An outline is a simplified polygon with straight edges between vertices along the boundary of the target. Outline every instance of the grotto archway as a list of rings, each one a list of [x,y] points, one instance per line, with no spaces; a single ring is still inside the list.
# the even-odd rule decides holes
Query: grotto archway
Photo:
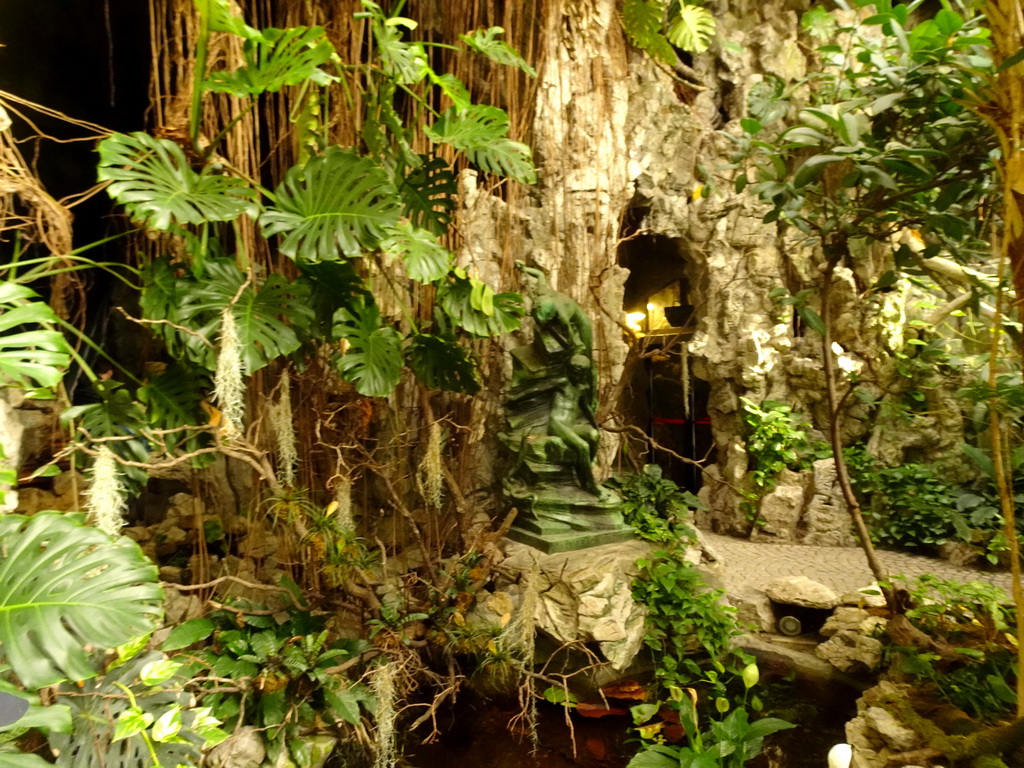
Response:
[[[631,215],[624,225],[625,232],[618,249],[619,264],[631,271],[625,285],[623,306],[626,322],[635,336],[619,405],[624,422],[638,428],[648,437],[644,444],[629,440],[625,449],[642,463],[653,463],[662,467],[665,476],[694,493],[702,486],[702,473],[699,467],[675,457],[673,453],[693,461],[714,461],[714,444],[708,410],[710,384],[695,376],[689,353],[689,344],[700,321],[698,308],[692,304],[691,267],[678,240],[659,234],[640,231],[629,233]]]

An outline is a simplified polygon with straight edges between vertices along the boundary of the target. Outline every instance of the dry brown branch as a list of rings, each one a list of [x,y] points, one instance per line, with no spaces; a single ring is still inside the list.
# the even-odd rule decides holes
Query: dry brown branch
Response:
[[[129,321],[142,326],[149,325],[166,325],[179,331],[196,337],[212,349],[216,346],[203,335],[193,330],[165,319],[155,320],[136,318],[128,313],[123,307],[117,305],[114,309],[122,314]]]

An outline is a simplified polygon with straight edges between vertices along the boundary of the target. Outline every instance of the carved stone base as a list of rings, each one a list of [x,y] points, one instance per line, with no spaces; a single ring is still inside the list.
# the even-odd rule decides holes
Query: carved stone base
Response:
[[[544,553],[549,554],[580,550],[603,545],[628,541],[633,537],[631,529],[599,531],[594,532],[576,531],[565,533],[539,534],[520,528],[512,527],[506,536],[512,540],[535,548]]]
[[[515,523],[508,533],[508,538],[533,547],[549,554],[584,549],[597,546],[628,541],[633,537],[632,529],[624,523],[621,511],[621,498],[604,488],[600,497],[572,487],[547,489],[537,493],[517,493],[510,489],[509,495],[520,512]]]

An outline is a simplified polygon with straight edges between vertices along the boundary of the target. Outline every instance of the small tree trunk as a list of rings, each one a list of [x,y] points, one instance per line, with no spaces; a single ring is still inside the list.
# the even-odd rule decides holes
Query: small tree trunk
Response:
[[[1021,583],[1020,549],[1016,526],[1012,482],[1005,460],[1003,421],[1000,416],[1000,406],[997,394],[997,371],[995,363],[999,358],[999,350],[1002,331],[1003,304],[1004,296],[1003,280],[1007,260],[1005,248],[999,246],[999,239],[993,239],[993,247],[999,250],[998,284],[991,336],[988,383],[990,391],[989,404],[989,420],[994,479],[999,493],[1001,511],[1004,517],[1004,529],[1010,555],[1014,602],[1017,614],[1016,633],[1018,644],[1018,663],[1024,662],[1024,619],[1024,587]],[[1024,673],[1019,671],[1017,677],[1017,718],[1024,718]]]
[[[835,377],[835,366],[832,348],[830,303],[834,269],[844,254],[846,245],[845,241],[838,243],[826,244],[825,249],[828,258],[821,289],[821,312],[824,331],[822,338],[822,348],[826,390],[829,412],[829,429],[837,476],[841,491],[869,566],[885,597],[889,608],[896,613],[897,607],[893,589],[888,584],[888,573],[879,560],[870,538],[860,505],[853,490],[843,452],[841,432],[841,412]]]

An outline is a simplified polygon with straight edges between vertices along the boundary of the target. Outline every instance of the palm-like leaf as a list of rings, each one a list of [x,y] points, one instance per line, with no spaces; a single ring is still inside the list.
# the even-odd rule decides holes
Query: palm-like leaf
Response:
[[[622,13],[623,28],[632,43],[649,54],[655,59],[671,66],[676,63],[677,58],[674,50],[662,33],[665,9],[663,0],[625,0]]]
[[[99,142],[99,180],[112,182],[107,188],[108,194],[126,207],[132,217],[157,230],[168,230],[173,224],[184,225],[215,221],[231,221],[245,213],[255,216],[257,211],[253,191],[240,179],[214,173],[209,165],[196,174],[180,147],[169,140],[155,138],[143,132],[137,132],[130,135],[115,134]]]
[[[306,330],[313,319],[306,287],[299,283],[289,283],[281,275],[273,274],[257,289],[250,283],[242,287],[246,277],[231,260],[211,260],[207,266],[207,278],[191,285],[184,293],[177,316],[181,324],[194,329],[196,333],[212,341],[218,337],[224,311],[230,304],[235,320],[245,372],[250,375],[275,359],[292,353],[302,344],[295,329]],[[199,359],[193,360],[211,371],[216,364],[212,347],[202,345]]]
[[[183,689],[186,682],[183,675],[172,678],[172,686],[145,686],[139,678],[146,665],[166,659],[164,654],[151,651],[133,658],[122,666],[111,668],[103,676],[87,681],[82,686],[62,685],[56,694],[58,701],[69,706],[72,720],[71,733],[50,733],[49,743],[57,755],[56,765],[60,768],[137,768],[158,765],[168,767],[181,765],[197,765],[203,740],[191,727],[195,722],[195,713],[189,709],[191,694]],[[156,718],[172,708],[181,708],[183,725],[176,738],[161,742],[150,739],[149,745],[140,732],[114,742],[117,718],[134,704]],[[121,686],[131,689],[135,698],[129,700]],[[151,746],[159,763],[154,764]]]
[[[402,359],[401,336],[394,328],[383,324],[377,305],[363,301],[351,307],[338,310],[333,334],[348,341],[349,348],[341,357],[338,364],[339,370],[345,379],[354,383],[359,394],[372,397],[383,397],[389,394],[398,383],[403,363]]]
[[[406,215],[414,225],[429,230],[438,236],[444,235],[447,231],[455,205],[455,200],[458,190],[454,177],[447,163],[442,158],[421,156],[423,162],[418,167],[411,169],[399,183],[398,189],[406,209]]]
[[[145,428],[145,415],[138,403],[132,400],[131,395],[121,382],[110,379],[93,382],[93,388],[100,401],[74,406],[65,410],[61,415],[61,422],[66,426],[73,420],[77,420],[81,430],[92,438],[139,436]],[[112,451],[123,459],[136,462],[147,462],[150,451],[150,443],[142,437],[110,441],[109,445]],[[123,468],[126,477],[133,483],[139,486],[144,485],[148,478],[145,470],[139,467],[127,466]]]
[[[432,125],[424,128],[425,133],[434,141],[448,144],[465,153],[469,160],[483,170],[530,184],[536,182],[536,172],[531,159],[531,151],[527,145],[510,140],[507,135],[509,125],[507,112],[499,108],[485,105],[475,105],[462,111],[452,106]]]
[[[39,296],[26,287],[12,282],[2,282],[0,286],[0,382],[25,387],[37,386],[52,390],[59,383],[70,360],[69,349],[63,335],[57,331],[32,326],[55,322],[57,318],[51,309],[41,301],[31,301]],[[26,330],[15,331],[22,326],[29,326]]]
[[[476,366],[467,348],[459,345],[452,339],[430,334],[417,334],[413,338],[407,354],[407,359],[410,367],[423,384],[429,387],[449,391],[472,394],[479,390],[480,384]]]
[[[142,269],[143,287],[140,297],[140,305],[144,317],[151,322],[148,327],[154,335],[164,341],[169,353],[176,358],[204,359],[204,348],[210,348],[203,339],[193,334],[183,333],[172,326],[177,323],[184,293],[191,284],[191,280],[187,277],[181,264],[172,263],[168,257],[160,257]]]
[[[493,27],[477,30],[470,34],[463,34],[459,37],[468,47],[498,63],[516,67],[520,69],[531,77],[536,77],[536,70],[508,43],[500,38],[506,31],[501,27]]]
[[[163,594],[157,582],[157,570],[133,541],[125,538],[114,540],[102,531],[84,525],[82,516],[45,511],[34,516],[0,515],[0,646],[18,678],[29,688],[41,688],[65,679],[82,680],[95,675],[87,649],[108,649],[153,630],[162,613]]]
[[[369,158],[362,158],[350,151],[332,146],[325,155],[310,159],[305,166],[292,168],[276,191],[277,205],[264,213],[261,220],[265,236],[283,234],[280,251],[293,258],[312,262],[339,259],[339,251],[345,256],[359,256],[363,250],[374,250],[389,227],[396,224],[401,214],[401,201],[386,171]]]
[[[401,258],[404,262],[407,275],[412,279],[422,283],[432,283],[446,276],[451,268],[452,257],[450,252],[440,244],[435,236],[426,230],[413,227],[407,223],[402,223],[393,228],[386,238],[382,241],[381,246],[385,253],[394,258]]]
[[[708,49],[716,31],[715,19],[707,8],[695,5],[680,4],[675,18],[671,23],[667,31],[668,39],[679,48],[692,53],[703,53]]]
[[[360,276],[354,269],[351,262],[343,261],[298,264],[304,276],[298,279],[309,291],[309,305],[313,313],[314,319],[312,325],[313,334],[323,338],[329,337],[333,323],[334,316],[338,309],[349,306],[361,297],[370,297]]]
[[[321,85],[328,85],[334,78],[319,68],[335,57],[335,51],[321,27],[295,27],[286,29],[263,29],[259,38],[247,39],[244,44],[245,65],[231,72],[212,72],[205,85],[211,91],[228,93],[238,97],[254,96],[266,92],[278,92],[282,87],[300,84],[308,80]]]

